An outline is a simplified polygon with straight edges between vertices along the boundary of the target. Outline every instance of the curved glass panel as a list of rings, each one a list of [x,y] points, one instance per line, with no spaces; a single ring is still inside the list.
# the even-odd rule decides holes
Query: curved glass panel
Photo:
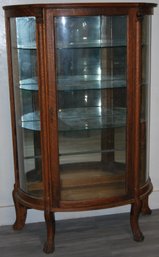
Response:
[[[55,17],[56,28],[55,33],[57,69],[58,111],[59,145],[59,163],[61,186],[61,200],[86,200],[112,197],[126,194],[126,146],[127,88],[127,26],[127,16],[85,16],[83,17]]]
[[[36,34],[36,21],[35,17],[19,17],[10,19],[11,35],[12,59],[14,91],[15,115],[16,125],[18,160],[18,165],[20,184],[20,188],[24,191],[33,195],[41,198],[43,190],[41,164],[41,157],[40,134],[40,123],[39,106],[38,91],[37,68]]]
[[[149,141],[149,114],[150,104],[149,100],[150,92],[149,94],[150,86],[150,49],[151,29],[151,16],[146,16],[145,15],[142,23],[142,71],[141,92],[141,105],[140,126],[140,149],[141,155],[140,153],[141,158],[140,165],[140,184],[143,185],[147,180],[149,176],[149,174],[148,170],[149,166],[148,162],[149,158],[147,158],[149,146],[148,147]]]

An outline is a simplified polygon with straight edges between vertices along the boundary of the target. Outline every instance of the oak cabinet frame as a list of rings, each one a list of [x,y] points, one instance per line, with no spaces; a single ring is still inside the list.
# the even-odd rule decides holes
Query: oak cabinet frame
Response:
[[[148,83],[143,78],[143,57],[142,53],[144,48],[143,37],[144,32],[143,25],[145,17],[150,17],[156,4],[140,3],[82,3],[80,4],[49,4],[5,6],[8,58],[13,142],[15,173],[15,183],[13,193],[16,212],[16,221],[13,229],[20,229],[24,226],[28,207],[44,210],[47,232],[47,240],[43,249],[47,253],[54,251],[54,244],[55,224],[54,213],[58,211],[68,211],[91,210],[131,204],[130,222],[135,241],[143,241],[143,235],[139,228],[138,219],[140,213],[151,214],[148,204],[148,197],[152,190],[152,184],[146,170],[146,129],[144,119],[141,115],[141,109],[147,109],[147,102],[143,103],[147,93],[142,85]],[[73,136],[77,139],[86,136],[87,131],[91,143],[97,140],[100,147],[100,154],[101,162],[76,162],[68,161],[68,152],[66,152],[65,162],[61,161],[60,148],[66,138],[65,148],[70,147]],[[77,132],[76,121],[82,126],[78,117],[83,112],[86,116],[96,110],[95,103],[91,107],[87,105],[88,97],[95,101],[98,93],[100,100],[100,111],[104,113],[101,119],[95,119],[104,125],[104,119],[108,119],[110,108],[114,115],[126,109],[125,125],[121,125],[125,132],[118,130],[113,126],[101,125],[100,133],[95,133],[94,127],[89,131],[86,121],[84,132]],[[32,120],[27,125],[25,109],[28,103],[26,99],[22,109],[24,113],[20,118],[20,130],[17,115],[18,98],[16,94],[27,99],[31,96],[34,111],[40,110],[39,119],[33,127],[28,127]],[[31,39],[16,38],[14,43],[14,26],[17,33],[22,33],[23,17],[30,18],[31,26],[35,26],[35,46],[28,47],[26,41]],[[122,78],[122,86],[114,89],[114,85],[108,89],[105,81],[111,73],[121,72],[124,66],[125,72]],[[33,62],[29,72],[33,71],[34,84],[29,84],[31,92],[22,92],[17,90],[26,90],[26,71],[20,70],[20,66],[25,67],[25,58]],[[125,139],[124,161],[113,161],[117,153],[113,149],[115,139],[120,146],[119,138],[124,135]],[[27,155],[23,167],[35,167],[29,172],[24,171],[25,180],[22,185],[22,175],[19,162],[20,151],[23,157],[28,150],[34,157]],[[62,133],[59,117],[64,117],[63,122],[72,112],[76,113],[75,125],[62,127]],[[120,19],[126,32],[120,32],[126,35],[124,43],[115,29],[118,20],[113,22],[114,17],[127,17]],[[17,143],[20,132],[23,141],[31,140],[34,147],[27,146],[18,151],[21,143]],[[90,74],[83,75],[85,80],[81,82],[77,81],[81,72],[79,59],[85,69],[89,70]],[[94,92],[94,80],[96,74],[102,76],[99,91]],[[89,30],[80,43],[75,35],[81,33],[88,24]],[[114,42],[118,36],[120,42],[108,44],[107,36],[111,32],[114,37]],[[103,39],[99,39],[95,42],[94,38],[99,32],[94,21],[98,21]],[[57,42],[67,22],[68,25],[64,41]],[[106,169],[110,170],[109,176],[103,181],[103,175],[95,176]],[[79,98],[85,97],[85,109],[80,101],[75,104],[74,97]],[[95,67],[100,59],[100,74],[94,72]],[[15,78],[15,67],[16,61],[19,66],[19,75]],[[73,88],[72,81],[74,77],[79,84],[78,88]],[[70,81],[66,89],[66,73],[70,75]],[[67,139],[67,133],[70,133],[71,126],[74,126],[72,136]],[[97,152],[89,149],[87,158]],[[81,29],[79,23],[75,29],[76,20],[83,21]],[[70,158],[76,155],[82,156],[82,152],[70,154]],[[34,183],[34,176],[37,171],[38,183]],[[59,89],[62,85],[60,81],[64,81],[64,89]],[[73,32],[73,42],[68,41]],[[91,34],[91,25],[96,34]],[[86,44],[83,40],[92,39]],[[91,88],[88,77],[91,76]],[[67,93],[71,97],[72,92],[73,98],[66,97]],[[36,63],[32,55],[37,57]],[[21,57],[21,52],[27,57]],[[115,178],[115,171],[119,173]],[[17,25],[18,18],[21,23]],[[147,21],[146,26],[151,26]],[[58,113],[63,111],[63,116]],[[72,27],[72,33],[68,30]],[[150,39],[150,33],[146,38]],[[151,62],[149,58],[145,62]],[[36,88],[38,83],[38,95]],[[62,136],[60,140],[59,136],[60,132]],[[145,46],[149,45],[146,40]],[[71,62],[72,68],[68,67]],[[28,163],[29,158],[33,160]],[[64,169],[64,176],[61,175]],[[119,67],[117,72],[115,67]],[[23,130],[28,131],[23,134]],[[34,132],[28,132],[29,129]]]

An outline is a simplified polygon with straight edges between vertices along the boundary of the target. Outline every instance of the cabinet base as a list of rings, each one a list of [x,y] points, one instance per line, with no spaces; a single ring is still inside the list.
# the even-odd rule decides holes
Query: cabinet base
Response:
[[[47,211],[44,212],[46,226],[47,230],[47,240],[44,244],[43,251],[46,253],[50,253],[54,252],[55,247],[54,244],[55,228],[55,220],[54,213]]]
[[[16,193],[13,189],[13,199],[15,207],[16,215],[16,220],[14,224],[13,225],[13,229],[16,230],[20,230],[24,227],[26,219],[27,213],[27,208],[21,204],[19,202],[16,197]]]
[[[144,215],[151,215],[152,211],[149,206],[148,201],[148,195],[147,198],[146,196],[142,202],[142,204],[141,213]]]
[[[141,200],[137,200],[136,202],[131,205],[130,222],[133,235],[135,241],[140,242],[144,240],[144,237],[140,229],[139,224],[139,217],[141,210],[142,205],[142,201]]]
[[[55,248],[53,243],[51,242],[46,242],[44,243],[43,252],[47,254],[52,253],[54,252]]]
[[[149,179],[145,186],[141,189],[140,193],[141,193],[140,199],[133,199],[128,202],[123,202],[123,204],[129,203],[131,204],[130,221],[132,231],[133,235],[135,241],[140,242],[144,240],[144,237],[140,229],[139,222],[139,218],[140,214],[148,215],[151,214],[151,211],[148,204],[148,197],[150,193],[152,190],[152,185],[150,180]],[[27,213],[27,209],[36,206],[32,206],[31,202],[27,204],[27,196],[25,199],[25,193],[22,193],[22,191],[18,191],[18,193],[15,189],[13,192],[13,197],[15,205],[16,215],[16,220],[13,226],[14,229],[17,230],[24,228]],[[45,224],[46,224],[47,236],[46,242],[44,244],[43,251],[48,254],[54,252],[55,248],[54,240],[55,236],[55,222],[54,211],[58,211],[61,209],[57,209],[48,211],[44,209],[44,204],[43,207],[40,208],[44,210]],[[109,203],[108,202],[106,206],[106,202],[104,206],[103,204],[103,209],[104,207],[109,207]],[[21,199],[23,195],[24,199]],[[117,207],[117,202],[116,205]],[[64,211],[67,209],[63,210]]]

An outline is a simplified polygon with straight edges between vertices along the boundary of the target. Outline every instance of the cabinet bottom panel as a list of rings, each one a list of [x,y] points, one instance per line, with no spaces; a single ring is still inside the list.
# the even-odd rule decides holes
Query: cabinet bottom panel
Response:
[[[114,196],[111,192],[110,188],[107,188],[107,193],[110,195],[109,198],[100,198],[96,199],[92,197],[88,200],[68,200],[60,201],[58,206],[51,208],[52,213],[53,212],[68,211],[82,211],[100,209],[108,208],[113,207],[120,206],[133,203],[135,202],[135,196],[132,196],[128,194],[128,192],[120,196]],[[44,199],[40,198],[35,198],[35,196],[31,196],[31,194],[26,193],[19,189],[15,193],[17,201],[28,208],[32,208],[36,209],[45,210],[44,203]],[[145,199],[152,191],[153,187],[150,179],[148,179],[144,186],[141,187],[139,192],[139,196],[141,200]],[[40,184],[34,184],[34,188],[32,185],[32,190],[42,190],[42,184],[38,183]],[[92,191],[92,196],[94,196],[94,190],[92,187],[91,193]],[[122,192],[120,188],[119,187],[118,189],[121,194]],[[77,196],[78,194],[78,189],[77,191]],[[101,191],[101,186],[100,189]]]
[[[84,163],[76,163],[61,165],[61,182],[60,199],[63,201],[73,201],[90,200],[98,198],[98,199],[103,198],[108,198],[118,196],[125,195],[127,190],[126,188],[125,169],[125,164],[121,163],[113,162],[108,165],[102,162],[88,162]],[[43,194],[43,182],[30,179],[27,184],[27,192],[32,195],[40,198]],[[34,169],[27,174],[32,178],[32,172],[34,175]]]
[[[87,201],[88,200],[74,201],[61,201],[60,204],[59,209],[58,207],[57,211],[81,211],[92,210],[103,209],[108,208],[121,206],[134,203],[135,201],[135,194],[134,196],[129,194],[129,192],[119,196],[111,196],[108,198],[102,198],[96,199],[94,198]],[[145,186],[140,187],[139,194],[140,201],[141,200],[143,200],[152,192],[153,188],[150,178],[149,178],[145,184],[143,185]],[[108,192],[109,194],[109,189]],[[121,192],[123,191],[118,191]]]
[[[67,200],[65,201],[73,200],[73,201],[98,199],[103,198],[107,198],[124,195],[126,194],[125,175],[125,165],[121,163],[117,163],[113,162],[108,165],[101,162],[88,162],[84,163],[76,163],[61,165],[61,200]]]

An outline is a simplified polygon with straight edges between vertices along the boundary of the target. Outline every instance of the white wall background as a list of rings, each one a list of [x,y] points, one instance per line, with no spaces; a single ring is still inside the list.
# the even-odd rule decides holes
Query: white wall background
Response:
[[[12,198],[12,192],[14,180],[12,148],[11,128],[10,119],[9,94],[8,85],[7,63],[5,35],[4,14],[2,6],[7,5],[31,3],[43,3],[46,1],[34,0],[0,0],[0,225],[11,224],[15,221],[15,215]],[[154,186],[154,190],[150,198],[150,206],[152,209],[159,208],[159,84],[159,44],[159,6],[155,10],[155,14],[152,20],[152,61],[151,68],[152,66],[151,101],[151,115],[150,130],[151,128],[150,137],[150,175]],[[123,207],[115,208],[104,210],[85,212],[59,213],[56,214],[56,219],[74,218],[95,215],[99,215],[129,211],[130,207],[128,205]],[[29,210],[27,220],[27,222],[32,222],[43,221],[43,212],[33,210]],[[159,0],[140,1],[141,2],[154,2],[159,4]],[[98,1],[83,1],[73,0],[76,2],[96,2]],[[55,1],[58,2],[73,2],[73,1]],[[47,0],[47,2],[53,3],[54,1]],[[133,1],[124,1],[128,3]],[[106,2],[105,0],[100,2]],[[138,2],[137,0],[132,2]]]

